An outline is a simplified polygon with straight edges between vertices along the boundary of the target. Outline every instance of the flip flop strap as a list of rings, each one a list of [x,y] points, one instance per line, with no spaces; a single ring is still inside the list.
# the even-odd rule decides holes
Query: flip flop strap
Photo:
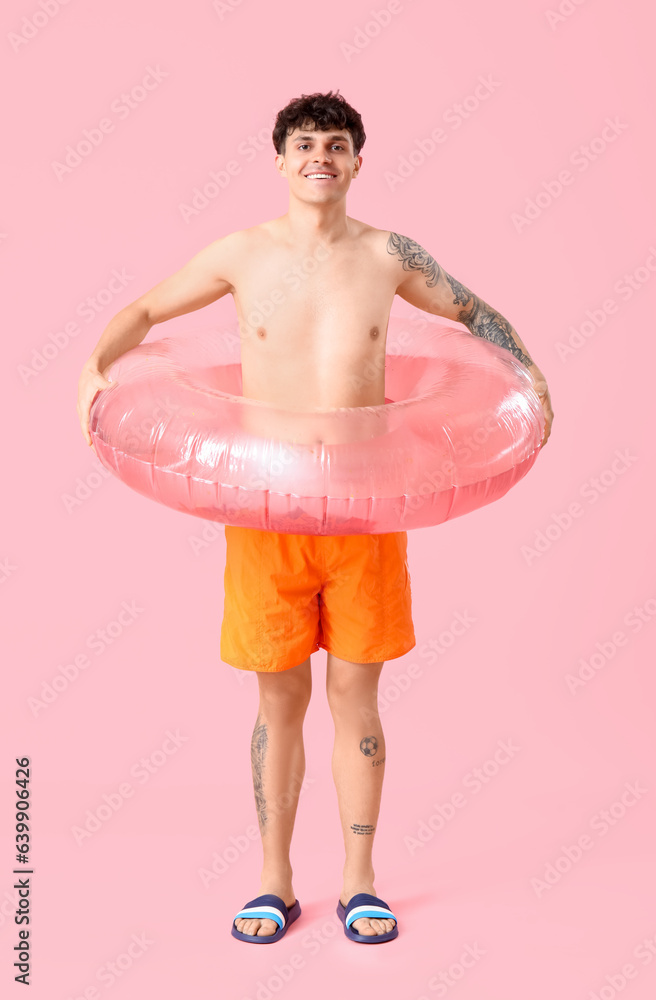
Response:
[[[350,927],[354,920],[364,917],[368,917],[382,919],[392,919],[396,921],[396,917],[383,900],[369,894],[361,893],[354,896],[346,912],[346,926]]]
[[[252,906],[244,908],[235,915],[234,920],[241,918],[266,918],[274,920],[278,924],[280,928],[284,928],[285,918],[282,912],[274,906],[264,906]]]

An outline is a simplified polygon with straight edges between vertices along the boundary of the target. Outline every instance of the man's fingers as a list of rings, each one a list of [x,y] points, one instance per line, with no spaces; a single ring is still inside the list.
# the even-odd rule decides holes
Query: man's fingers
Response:
[[[81,425],[83,434],[88,445],[92,446],[93,442],[88,429],[91,409],[96,397],[99,392],[113,389],[118,384],[116,380],[110,381],[104,377],[101,373],[96,373],[91,382],[87,384],[81,398],[77,403],[77,410]]]

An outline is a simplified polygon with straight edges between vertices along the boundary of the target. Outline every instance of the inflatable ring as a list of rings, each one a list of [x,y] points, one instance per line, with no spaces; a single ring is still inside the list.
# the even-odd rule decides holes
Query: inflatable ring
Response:
[[[103,372],[116,386],[97,394],[90,411],[90,431],[99,461],[132,489],[176,510],[223,523],[287,533],[327,535],[393,532],[436,525],[467,513],[500,498],[529,471],[537,457],[544,431],[544,414],[527,369],[508,350],[471,334],[463,327],[429,317],[412,319],[390,316],[385,355],[385,405],[310,411],[288,410],[241,395],[240,333],[235,325],[226,335],[214,330],[190,336],[156,340],[127,351]]]

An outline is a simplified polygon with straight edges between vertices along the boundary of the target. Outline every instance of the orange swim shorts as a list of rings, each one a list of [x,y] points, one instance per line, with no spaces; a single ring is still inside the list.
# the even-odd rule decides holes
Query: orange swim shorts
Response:
[[[399,657],[417,644],[411,614],[411,591],[407,560],[407,532],[326,536],[283,533],[226,525],[225,601],[219,652],[223,661],[239,669],[277,673],[300,664],[321,647],[343,660],[360,663],[371,663]]]

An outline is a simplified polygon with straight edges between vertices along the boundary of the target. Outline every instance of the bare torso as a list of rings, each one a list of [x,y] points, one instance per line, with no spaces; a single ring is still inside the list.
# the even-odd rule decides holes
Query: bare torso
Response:
[[[302,247],[291,244],[284,221],[277,218],[238,233],[229,276],[240,326],[243,395],[285,408],[299,410],[382,405],[385,399],[384,364],[388,319],[399,278],[398,265],[386,251],[388,233],[347,217],[348,235],[330,244],[319,237]]]

